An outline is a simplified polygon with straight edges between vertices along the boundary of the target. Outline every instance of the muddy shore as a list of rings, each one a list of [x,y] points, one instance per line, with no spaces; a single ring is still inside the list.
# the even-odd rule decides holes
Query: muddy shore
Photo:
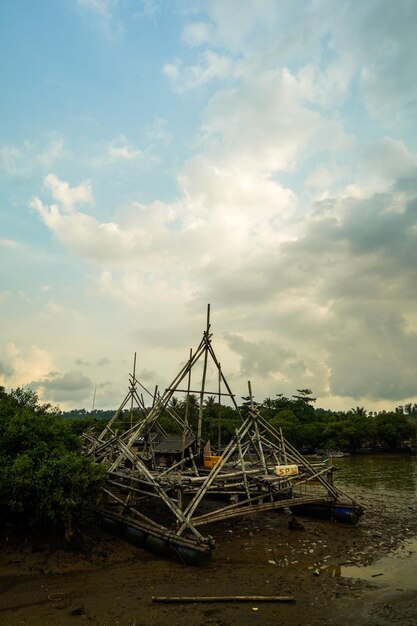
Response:
[[[366,512],[357,528],[326,521],[299,517],[305,530],[291,531],[288,527],[288,515],[275,512],[213,526],[207,529],[219,545],[210,564],[202,568],[188,567],[158,558],[100,530],[96,533],[93,547],[88,557],[64,551],[34,551],[28,546],[13,546],[6,542],[2,547],[0,561],[0,623],[4,626],[66,626],[80,624],[99,626],[231,626],[262,625],[317,626],[336,624],[365,626],[416,625],[417,589],[384,583],[383,573],[368,581],[347,577],[343,570],[353,565],[366,566],[391,553],[409,539],[417,536],[416,502],[400,496],[357,491],[353,496],[366,507]],[[226,594],[245,595],[293,595],[295,603],[157,604],[152,602],[152,596],[192,595],[209,596]]]

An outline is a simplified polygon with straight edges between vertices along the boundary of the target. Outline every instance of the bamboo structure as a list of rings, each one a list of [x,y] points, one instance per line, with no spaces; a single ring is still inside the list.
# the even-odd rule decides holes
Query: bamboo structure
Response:
[[[107,482],[97,509],[108,524],[115,524],[134,534],[141,545],[151,546],[159,541],[159,548],[168,546],[186,562],[191,553],[208,555],[214,546],[213,538],[200,532],[201,527],[215,522],[272,510],[311,504],[329,506],[342,503],[359,510],[355,502],[332,484],[332,467],[313,465],[260,415],[253,398],[251,384],[247,383],[249,394],[245,414],[240,410],[214,351],[210,329],[210,307],[208,307],[206,328],[200,343],[194,351],[190,350],[189,357],[172,382],[162,394],[149,392],[136,378],[136,354],[127,394],[117,411],[98,437],[86,432],[87,453],[91,458],[107,466]],[[218,449],[216,456],[204,457],[203,427],[205,399],[209,394],[230,403],[240,417],[241,423],[224,450]],[[158,448],[165,452],[172,445],[161,423],[168,414],[177,429],[178,456],[166,464],[166,456],[158,454]],[[171,401],[175,393],[185,393],[187,400],[183,416],[177,413]],[[125,432],[117,432],[115,425],[126,406],[129,406],[130,424]],[[189,412],[190,394],[196,394],[199,400],[197,424],[192,425]],[[209,391],[209,369],[213,370],[217,391]],[[138,389],[142,389],[152,400],[148,407]],[[199,368],[200,383],[194,384],[195,372]]]

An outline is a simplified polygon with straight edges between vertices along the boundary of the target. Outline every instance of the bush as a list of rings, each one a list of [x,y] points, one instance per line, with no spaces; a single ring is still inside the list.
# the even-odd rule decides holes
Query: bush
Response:
[[[81,440],[71,432],[70,425],[62,419],[56,409],[48,405],[41,405],[35,393],[20,389],[8,393],[0,387],[0,523],[21,530],[30,529],[55,529],[68,540],[91,519],[91,508],[97,500],[104,482],[104,469],[93,464],[81,454]]]

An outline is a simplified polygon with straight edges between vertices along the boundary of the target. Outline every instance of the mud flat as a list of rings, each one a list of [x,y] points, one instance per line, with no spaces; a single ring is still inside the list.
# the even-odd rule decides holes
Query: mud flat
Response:
[[[324,624],[384,626],[395,624],[406,626],[416,624],[417,585],[409,575],[414,562],[417,570],[417,526],[415,500],[394,494],[357,491],[353,496],[366,507],[366,513],[358,527],[343,526],[332,522],[299,517],[305,531],[290,531],[285,513],[272,512],[207,528],[219,545],[210,564],[202,568],[188,567],[156,557],[102,531],[97,532],[90,555],[81,557],[65,551],[34,551],[28,546],[3,545],[0,560],[0,623],[4,626],[63,626],[81,624],[101,626],[234,626],[287,624],[291,626],[320,626]],[[227,595],[293,595],[295,603],[209,603],[159,605],[152,602],[152,596],[220,596]]]

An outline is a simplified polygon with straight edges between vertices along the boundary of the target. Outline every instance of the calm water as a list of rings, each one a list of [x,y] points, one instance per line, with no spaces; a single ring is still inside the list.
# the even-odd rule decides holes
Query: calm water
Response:
[[[417,494],[417,456],[386,455],[376,456],[357,456],[335,458],[331,460],[335,466],[343,470],[336,473],[335,478],[336,485],[343,489],[350,487],[367,489],[380,492],[404,492]]]
[[[335,484],[348,491],[349,487],[365,489],[375,492],[391,494],[417,495],[417,456],[384,455],[382,456],[357,456],[338,458],[333,458],[333,463],[336,467],[340,467],[342,471],[336,473]],[[341,567],[341,576],[359,578],[384,585],[413,589],[417,589],[417,537],[408,539],[395,551],[367,567],[345,566]]]
[[[407,541],[391,554],[381,559],[372,565],[367,567],[345,566],[341,567],[341,575],[346,577],[359,578],[370,582],[393,586],[399,585],[404,588],[417,589],[417,539],[415,538]]]

